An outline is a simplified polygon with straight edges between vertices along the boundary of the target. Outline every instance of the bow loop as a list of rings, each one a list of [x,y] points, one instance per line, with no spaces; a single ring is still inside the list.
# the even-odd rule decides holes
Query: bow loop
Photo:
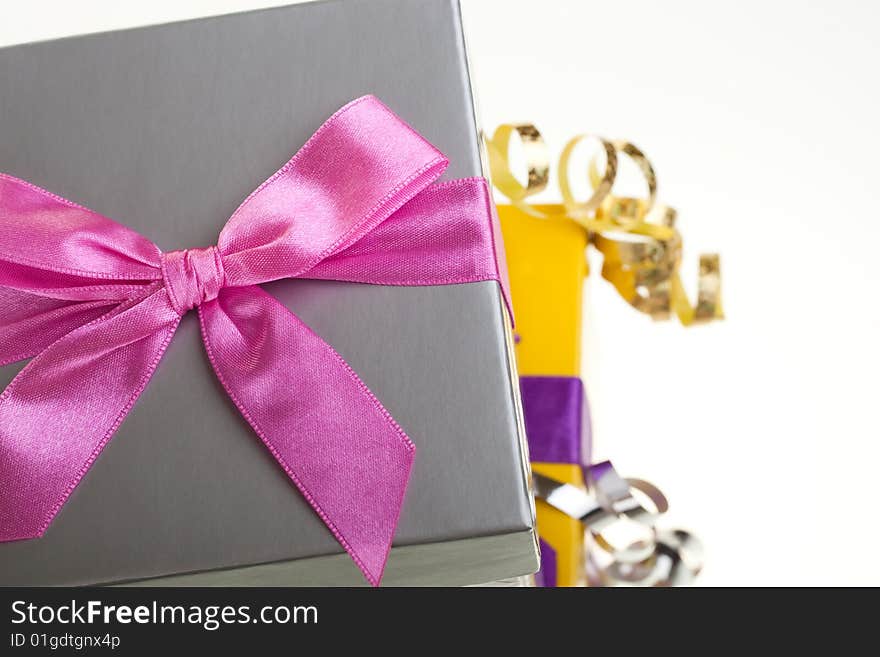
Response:
[[[144,297],[161,277],[159,249],[153,243],[131,230],[101,215],[22,180],[0,173],[0,366],[36,355],[75,329],[96,320],[130,299]]]
[[[32,268],[45,278],[52,276],[76,278],[94,283],[150,281],[162,278],[159,269],[161,254],[157,246],[136,232],[108,218],[20,179],[0,173],[0,285],[7,286],[5,273],[10,265]]]
[[[230,285],[239,286],[258,284],[280,279],[299,277],[326,258],[356,243],[432,183],[446,168],[448,161],[440,152],[374,97],[365,95],[340,109],[312,136],[294,157],[250,195],[238,208],[221,232],[219,246]]]

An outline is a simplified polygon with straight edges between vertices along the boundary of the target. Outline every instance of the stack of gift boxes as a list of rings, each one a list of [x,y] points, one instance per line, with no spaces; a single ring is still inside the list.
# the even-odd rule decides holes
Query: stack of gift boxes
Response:
[[[124,582],[190,585],[474,584],[535,573],[544,586],[584,585],[584,523],[532,495],[529,470],[583,490],[590,457],[589,415],[579,372],[585,251],[593,233],[568,217],[544,217],[515,203],[494,211],[483,167],[457,0],[337,0],[0,49],[0,209],[0,389],[0,585],[71,585]],[[324,367],[304,368],[297,353],[354,378],[349,398]],[[356,236],[340,228],[356,210],[364,215]],[[468,215],[444,233],[439,207],[449,216]],[[142,336],[123,337],[145,322],[157,324]],[[349,107],[326,127],[322,122],[342,105]],[[302,153],[261,185],[305,143]],[[329,243],[315,256],[310,240]]]
[[[517,348],[525,423],[536,487],[541,566],[536,581],[543,586],[578,586],[586,584],[667,585],[689,581],[701,570],[700,541],[685,530],[658,529],[656,522],[669,506],[661,491],[647,481],[622,479],[609,462],[591,464],[590,453],[592,439],[588,409],[581,380],[581,324],[584,282],[588,273],[586,249],[592,244],[603,256],[602,274],[634,308],[661,321],[675,315],[684,326],[723,318],[718,255],[701,256],[697,302],[691,305],[679,276],[682,240],[675,226],[676,210],[656,203],[657,178],[649,159],[633,143],[580,134],[567,142],[559,158],[558,179],[562,203],[538,205],[528,198],[544,191],[550,178],[549,155],[540,133],[533,124],[502,124],[486,142],[488,164],[502,203],[498,208],[508,252],[514,304],[518,318]],[[569,162],[576,147],[590,140],[597,146],[586,173],[591,187],[587,200],[577,200],[572,190]],[[620,157],[629,157],[642,173],[648,190],[645,198],[613,195]],[[526,174],[523,182],[514,174],[509,152],[513,135],[521,139]],[[626,543],[615,547],[604,534],[618,524],[638,529]]]

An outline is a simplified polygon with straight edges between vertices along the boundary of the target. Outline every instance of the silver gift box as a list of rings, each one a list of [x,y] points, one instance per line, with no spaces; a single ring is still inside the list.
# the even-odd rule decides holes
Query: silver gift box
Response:
[[[0,169],[80,203],[137,230],[166,250],[214,244],[223,224],[244,197],[289,158],[327,117],[352,98],[369,93],[377,96],[451,158],[446,178],[481,175],[479,143],[457,0],[349,0],[308,4],[0,49]],[[217,382],[204,353],[194,315],[186,316],[147,391],[41,539],[0,544],[0,585],[70,585],[129,582],[174,585],[363,585],[361,574],[242,419]],[[478,583],[535,572],[538,562],[509,326],[496,283],[406,288],[298,280],[265,286],[344,356],[417,444],[417,458],[384,583],[418,585]],[[0,386],[5,387],[25,363],[0,368]]]

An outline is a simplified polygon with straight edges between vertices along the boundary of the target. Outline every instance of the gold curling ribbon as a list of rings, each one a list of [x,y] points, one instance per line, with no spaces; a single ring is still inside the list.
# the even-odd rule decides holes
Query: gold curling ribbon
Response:
[[[593,135],[581,134],[569,140],[563,149],[559,162],[559,182],[563,204],[533,206],[526,199],[546,189],[549,179],[549,158],[545,142],[535,125],[524,124],[502,124],[486,142],[490,169],[495,187],[510,200],[513,205],[532,217],[572,219],[589,232],[591,242],[604,256],[602,274],[633,307],[657,320],[667,320],[673,313],[684,326],[722,319],[720,260],[718,254],[701,254],[696,303],[691,304],[680,278],[682,239],[675,225],[677,211],[668,206],[656,205],[657,179],[653,166],[643,152],[630,142],[606,140]],[[586,201],[578,201],[573,195],[570,178],[570,160],[577,147],[586,140],[597,141],[606,160],[600,173],[598,155],[591,159],[588,172],[592,193]],[[619,154],[627,156],[638,166],[646,181],[648,190],[647,198],[619,197],[611,194],[617,174]],[[513,174],[509,159],[510,140],[515,131],[522,141],[529,181],[524,187]]]
[[[544,190],[549,182],[549,159],[546,146],[539,131],[532,124],[504,124],[497,128],[491,140],[486,140],[488,155],[494,183],[517,208],[530,216],[541,217],[547,216],[526,203],[525,199]],[[510,140],[514,132],[520,137],[527,165],[527,183],[525,188],[513,174],[509,161],[509,152]]]

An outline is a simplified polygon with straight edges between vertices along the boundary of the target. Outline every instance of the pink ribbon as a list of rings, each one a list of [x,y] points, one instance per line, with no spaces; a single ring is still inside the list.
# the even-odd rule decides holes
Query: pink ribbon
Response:
[[[208,358],[227,393],[280,465],[371,583],[378,586],[386,563],[414,459],[414,444],[338,353],[258,285],[282,278],[328,279],[383,285],[438,285],[502,279],[488,185],[481,177],[431,184],[448,165],[443,155],[372,96],[363,97],[338,110],[292,159],[247,198],[224,226],[216,247],[162,253],[152,242],[120,224],[14,177],[0,175],[0,366],[34,356],[0,396],[0,542],[40,537],[143,392],[184,314],[197,307]]]

